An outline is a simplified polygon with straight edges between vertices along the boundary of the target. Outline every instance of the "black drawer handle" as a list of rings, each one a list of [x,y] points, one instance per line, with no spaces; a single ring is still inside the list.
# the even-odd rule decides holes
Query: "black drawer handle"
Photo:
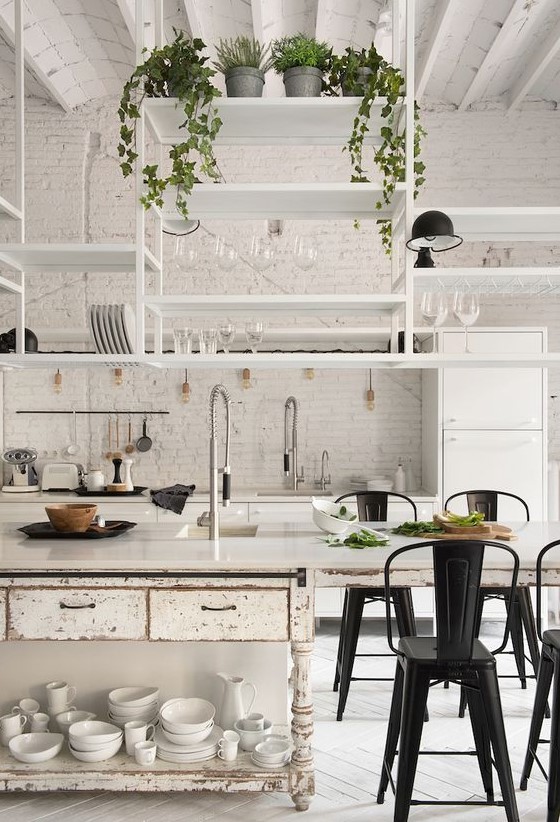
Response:
[[[237,610],[237,606],[234,604],[226,606],[220,607],[213,607],[202,605],[200,610],[207,611],[229,611],[229,610],[233,611]]]
[[[79,605],[70,605],[60,601],[60,608],[63,609],[73,609],[71,610],[84,609],[88,608],[92,609],[96,608],[96,603],[93,602],[85,604]]]

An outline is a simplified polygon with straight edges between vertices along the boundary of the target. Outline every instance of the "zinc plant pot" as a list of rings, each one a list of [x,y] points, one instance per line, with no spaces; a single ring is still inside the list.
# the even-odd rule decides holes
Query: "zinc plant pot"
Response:
[[[353,96],[362,97],[364,94],[365,85],[368,79],[373,74],[372,69],[365,67],[357,68],[357,77],[353,83],[342,82],[342,96]]]
[[[252,67],[237,67],[228,70],[225,75],[226,88],[228,97],[262,97],[263,88],[265,80],[264,73],[259,69]]]
[[[319,69],[315,67],[305,66],[291,68],[285,71],[283,75],[286,97],[319,97],[321,93],[323,76],[323,72]]]

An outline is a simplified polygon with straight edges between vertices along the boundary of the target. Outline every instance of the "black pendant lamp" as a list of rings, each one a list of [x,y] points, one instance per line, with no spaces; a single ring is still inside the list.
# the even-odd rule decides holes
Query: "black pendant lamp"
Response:
[[[412,236],[406,243],[407,248],[419,253],[414,268],[423,268],[434,267],[434,262],[431,256],[431,252],[439,252],[449,250],[462,244],[463,238],[455,234],[452,221],[445,213],[430,209],[417,217],[412,226]]]

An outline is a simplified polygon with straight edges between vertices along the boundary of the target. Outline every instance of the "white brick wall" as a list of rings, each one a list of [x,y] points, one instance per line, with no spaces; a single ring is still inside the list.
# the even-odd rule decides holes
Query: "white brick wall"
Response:
[[[409,457],[418,481],[420,461],[420,373],[375,371],[376,409],[372,414],[365,409],[366,371],[317,371],[314,381],[306,380],[303,371],[253,372],[253,389],[242,391],[239,372],[189,371],[193,401],[185,407],[180,401],[183,371],[126,370],[124,386],[114,387],[111,369],[65,370],[61,396],[52,392],[52,371],[5,373],[5,444],[35,444],[43,458],[59,458],[71,434],[69,418],[16,415],[15,410],[70,408],[141,408],[169,410],[171,414],[150,420],[149,429],[155,447],[145,455],[135,454],[135,482],[155,486],[181,480],[207,486],[207,402],[211,385],[223,380],[234,398],[232,458],[234,481],[238,486],[277,485],[282,478],[283,404],[289,393],[300,399],[299,459],[308,479],[317,471],[322,448],[330,449],[332,477],[342,486],[354,474],[392,472],[400,455]],[[118,167],[116,101],[92,104],[68,115],[37,101],[29,101],[27,117],[27,238],[31,241],[132,241],[134,229],[134,205],[130,182],[123,180]],[[498,112],[460,114],[444,112],[424,114],[428,135],[424,152],[428,182],[419,199],[420,205],[557,204],[560,192],[560,147],[556,138],[558,114],[548,111],[531,111],[509,118]],[[260,275],[241,261],[233,272],[224,273],[215,265],[212,236],[201,231],[192,237],[200,255],[195,269],[179,272],[173,262],[173,243],[166,238],[165,292],[172,293],[344,292],[388,290],[389,267],[373,227],[366,224],[357,233],[349,223],[308,222],[286,224],[274,267]],[[85,328],[87,307],[93,302],[132,300],[133,275],[85,275],[29,275],[28,327]],[[220,165],[227,179],[240,181],[348,179],[348,158],[337,149],[273,148],[220,150]],[[541,299],[485,298],[479,323],[486,325],[548,325],[551,349],[559,350],[560,336],[556,298]],[[106,417],[79,417],[79,439],[85,464],[99,463],[107,448]],[[315,271],[302,273],[294,265],[290,250],[296,233],[314,234],[319,241],[320,259]],[[0,109],[4,124],[0,138],[0,166],[3,180],[11,181],[13,150],[12,110],[8,102]],[[252,233],[264,230],[261,223],[214,224],[204,228],[234,239],[242,255],[248,252]],[[511,252],[511,258],[523,264],[553,262],[556,249],[525,247]],[[479,244],[449,252],[448,264],[480,264],[489,250]],[[560,457],[560,429],[555,402],[551,400],[550,455]],[[0,331],[13,327],[12,299],[0,296]],[[550,370],[550,394],[560,394],[557,370]],[[505,263],[509,250],[501,248],[492,255]],[[0,238],[13,239],[10,228],[0,225]],[[140,434],[138,418],[134,434]]]

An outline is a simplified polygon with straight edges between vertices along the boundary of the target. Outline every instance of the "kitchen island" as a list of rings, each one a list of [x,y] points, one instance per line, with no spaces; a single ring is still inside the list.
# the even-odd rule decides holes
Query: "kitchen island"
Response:
[[[413,540],[392,536],[389,548],[361,550],[327,547],[313,528],[286,524],[260,526],[255,537],[222,539],[218,542],[189,538],[188,524],[170,525],[143,525],[117,539],[93,541],[77,540],[28,540],[10,524],[0,528],[0,613],[3,617],[0,634],[6,646],[16,642],[25,652],[25,641],[36,640],[52,642],[102,640],[165,642],[234,641],[290,642],[293,661],[291,728],[294,750],[291,764],[277,770],[264,770],[254,765],[245,753],[233,765],[217,759],[189,766],[175,766],[158,761],[146,771],[124,754],[95,765],[80,764],[67,753],[40,765],[25,765],[14,761],[4,750],[0,756],[0,777],[5,790],[166,790],[283,791],[290,794],[298,810],[306,810],[314,791],[312,748],[313,706],[308,667],[314,639],[314,588],[347,584],[373,586],[381,584],[384,562],[391,550]],[[546,542],[560,537],[560,523],[528,523],[513,525],[519,539],[513,543],[521,558],[520,584],[533,584],[536,553]],[[396,566],[397,584],[421,586],[431,583],[429,549],[404,559]],[[489,585],[505,584],[508,576],[507,562],[489,553],[485,581]],[[546,568],[546,583],[559,584],[560,576],[552,557]],[[116,683],[108,679],[107,690]]]

